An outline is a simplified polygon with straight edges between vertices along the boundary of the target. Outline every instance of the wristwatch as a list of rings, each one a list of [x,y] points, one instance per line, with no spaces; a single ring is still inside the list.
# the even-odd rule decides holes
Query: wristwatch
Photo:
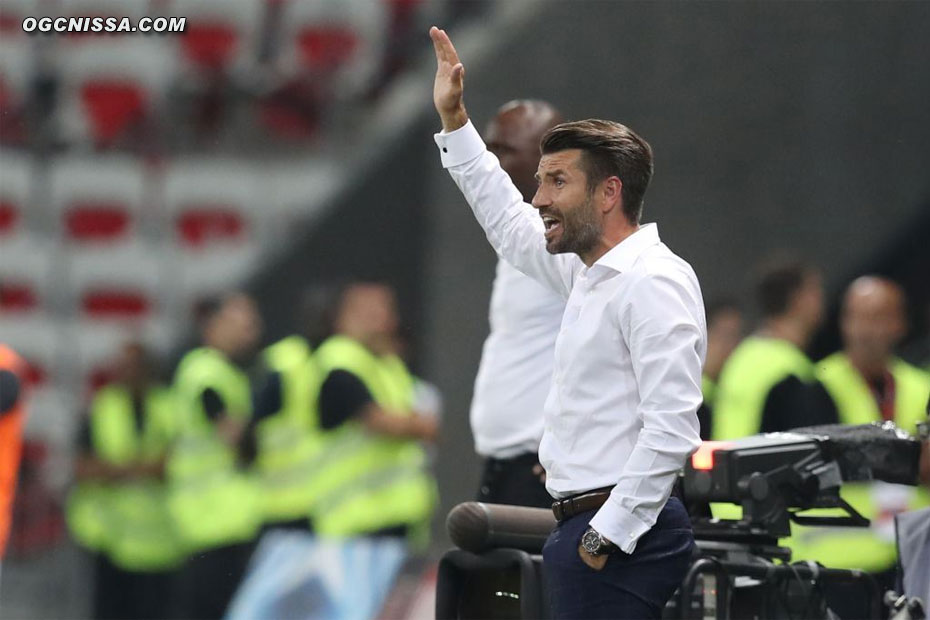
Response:
[[[592,527],[589,527],[582,536],[581,543],[584,550],[590,555],[595,556],[609,553],[618,548],[615,544],[606,539]]]

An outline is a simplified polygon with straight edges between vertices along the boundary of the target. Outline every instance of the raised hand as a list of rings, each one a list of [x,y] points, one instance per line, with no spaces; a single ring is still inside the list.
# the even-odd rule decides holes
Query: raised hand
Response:
[[[433,42],[437,60],[437,71],[434,84],[434,104],[442,122],[443,130],[449,132],[459,128],[466,124],[468,117],[463,103],[464,77],[464,68],[453,45],[446,32],[434,26],[430,30],[430,36]]]

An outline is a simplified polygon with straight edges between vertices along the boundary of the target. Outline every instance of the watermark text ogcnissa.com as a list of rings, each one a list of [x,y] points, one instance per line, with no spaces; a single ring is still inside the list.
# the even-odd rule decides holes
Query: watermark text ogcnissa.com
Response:
[[[128,17],[26,17],[23,21],[22,27],[25,32],[58,33],[129,33],[134,32],[173,33],[184,32],[186,25],[186,17],[142,17],[135,21]]]

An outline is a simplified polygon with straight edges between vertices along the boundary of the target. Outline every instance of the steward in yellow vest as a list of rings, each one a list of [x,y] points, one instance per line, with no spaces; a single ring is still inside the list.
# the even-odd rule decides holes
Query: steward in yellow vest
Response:
[[[262,522],[260,492],[253,470],[243,455],[243,441],[252,413],[252,387],[246,371],[260,337],[261,323],[254,302],[244,294],[236,293],[205,305],[201,328],[205,346],[191,351],[181,360],[176,371],[174,387],[179,409],[179,436],[167,464],[170,487],[169,508],[178,531],[191,554],[182,576],[187,590],[182,594],[184,614],[189,617],[218,618],[224,614],[248,563],[254,541]]]
[[[438,430],[436,419],[413,411],[414,381],[403,362],[392,352],[397,322],[392,290],[380,284],[354,284],[343,293],[336,321],[337,334],[321,344],[315,356],[323,378],[319,403],[320,425],[325,431],[325,447],[314,480],[314,500],[310,513],[315,533],[325,537],[355,537],[369,535],[404,535],[416,542],[425,542],[437,495],[434,481],[428,472],[426,454],[419,441],[434,439]]]
[[[903,430],[915,436],[917,423],[926,420],[926,408],[930,392],[930,375],[892,356],[893,349],[905,332],[903,291],[891,282],[877,277],[862,277],[853,282],[844,298],[841,322],[844,351],[833,354],[816,364],[816,377],[832,399],[839,423],[855,425],[886,421],[892,421]],[[869,528],[793,527],[794,533],[791,544],[794,558],[816,560],[829,567],[862,569],[874,573],[893,572],[897,561],[893,516],[899,512],[930,506],[930,495],[925,489],[884,483],[849,483],[842,487],[841,496],[873,523]]]
[[[67,514],[69,527],[75,540],[84,547],[98,552],[95,603],[95,617],[157,617],[169,611],[165,604],[170,594],[172,573],[183,563],[184,552],[166,508],[165,459],[176,434],[176,404],[169,389],[151,382],[143,348],[137,344],[128,344],[123,349],[118,370],[121,380],[101,388],[93,398],[76,467],[77,484],[69,496]]]
[[[320,432],[317,406],[320,384],[320,373],[309,342],[302,336],[292,335],[266,348],[263,357],[270,374],[262,394],[274,393],[258,401],[273,410],[257,419],[255,431],[257,445],[256,466],[261,486],[261,498],[264,520],[269,526],[299,523],[306,527],[310,507],[314,499],[314,481],[324,443]]]
[[[772,267],[761,279],[758,289],[758,298],[764,318],[762,329],[756,334],[745,339],[732,353],[724,365],[714,395],[711,437],[716,440],[739,438],[763,432],[783,431],[794,427],[811,425],[821,422],[812,410],[810,385],[813,379],[813,367],[803,350],[821,321],[823,305],[822,289],[818,272],[802,264],[788,263]]]

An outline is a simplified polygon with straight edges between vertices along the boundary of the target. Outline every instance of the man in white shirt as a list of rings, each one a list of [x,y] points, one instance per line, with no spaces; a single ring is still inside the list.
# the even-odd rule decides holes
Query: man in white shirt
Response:
[[[540,507],[550,507],[553,499],[546,491],[538,458],[538,448],[543,432],[543,407],[551,380],[554,346],[565,305],[563,297],[520,272],[499,257],[493,286],[489,313],[490,333],[485,342],[475,383],[470,415],[476,450],[485,460],[477,500],[483,502]],[[484,139],[525,200],[530,200],[536,189],[535,173],[540,159],[539,145],[543,134],[561,121],[560,115],[549,103],[517,100],[503,105],[488,125]]]
[[[670,496],[677,473],[700,443],[696,412],[701,402],[701,369],[706,350],[706,329],[701,291],[692,268],[660,242],[655,224],[639,225],[643,197],[652,173],[651,147],[627,127],[610,121],[592,120],[561,124],[544,135],[533,206],[527,205],[469,121],[463,102],[464,68],[445,32],[433,27],[430,32],[438,58],[433,98],[444,130],[435,136],[442,162],[466,198],[496,251],[515,267],[568,298],[555,349],[553,381],[545,406],[544,433],[539,452],[558,524],[544,547],[543,557],[552,614],[558,618],[657,618],[687,571],[694,544],[689,518],[679,499]]]

